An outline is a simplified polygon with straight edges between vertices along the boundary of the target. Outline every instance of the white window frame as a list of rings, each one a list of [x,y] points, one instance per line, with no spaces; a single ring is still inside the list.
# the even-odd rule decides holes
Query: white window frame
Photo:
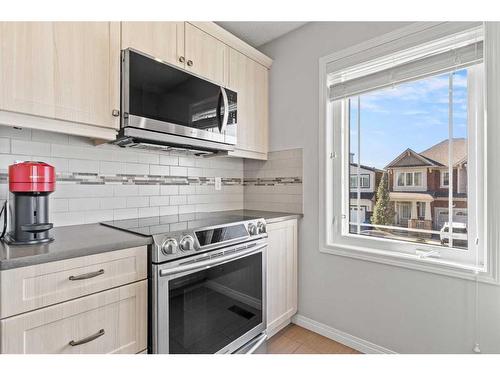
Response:
[[[440,170],[440,187],[443,188],[448,188],[449,186],[449,182],[450,180],[449,175],[449,171],[447,170]],[[445,184],[444,182],[445,178],[445,174],[448,174],[448,184]]]
[[[370,187],[370,174],[368,174],[364,173],[359,175],[359,180],[360,184],[359,185],[361,189],[369,189]],[[358,188],[358,183],[357,185],[358,180],[357,178],[358,176],[355,174],[350,174],[350,180],[349,185],[351,189],[355,189]],[[363,186],[362,180],[366,180],[368,181],[368,185],[367,186]],[[354,178],[355,185],[352,184],[352,179]]]
[[[423,173],[420,171],[397,171],[396,174],[396,182],[398,187],[422,187],[423,185]],[[420,180],[420,184],[415,184],[415,177],[416,173],[421,175]],[[412,177],[412,184],[408,184],[407,181],[407,175],[411,175]],[[400,175],[404,175],[403,181],[403,185],[399,185],[399,179]]]
[[[339,149],[337,142],[347,136],[340,127],[332,127],[330,121],[334,113],[340,113],[344,118],[349,115],[348,109],[338,101],[333,104],[341,107],[334,109],[328,102],[327,65],[345,59],[354,65],[427,42],[460,31],[477,26],[481,23],[435,22],[419,22],[336,53],[321,58],[319,62],[319,108],[320,128],[319,134],[320,188],[319,221],[320,251],[326,253],[371,261],[468,279],[491,283],[500,284],[498,272],[500,262],[498,240],[494,235],[488,236],[489,230],[494,231],[500,220],[498,213],[493,210],[491,202],[500,203],[500,193],[494,189],[494,182],[500,183],[500,178],[494,173],[487,175],[488,166],[500,155],[500,129],[487,126],[486,117],[489,122],[500,121],[500,111],[496,104],[500,98],[500,72],[496,67],[500,59],[495,54],[496,46],[500,41],[500,25],[496,23],[485,23],[484,81],[489,83],[485,86],[484,112],[476,113],[476,116],[484,117],[484,135],[487,131],[484,152],[478,152],[482,162],[478,163],[487,179],[483,187],[476,192],[478,198],[488,197],[488,205],[484,205],[484,212],[480,212],[477,220],[481,220],[480,231],[481,244],[487,251],[484,267],[478,272],[477,267],[465,267],[461,264],[428,257],[421,258],[419,253],[404,252],[405,243],[396,241],[390,245],[399,247],[398,253],[385,248],[392,240],[371,238],[341,243],[333,241],[334,234],[332,228],[342,219],[335,216],[333,212],[339,212],[338,202],[334,202],[334,195],[347,190],[340,186],[342,179],[334,178],[334,171],[345,173],[344,161],[349,159],[349,155],[341,155],[348,150]],[[374,246],[378,242],[384,246]],[[342,198],[342,202],[349,202]]]

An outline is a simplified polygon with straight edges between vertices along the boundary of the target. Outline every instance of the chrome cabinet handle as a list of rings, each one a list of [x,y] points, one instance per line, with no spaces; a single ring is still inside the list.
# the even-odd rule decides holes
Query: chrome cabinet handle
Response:
[[[193,66],[193,61],[192,60],[188,60],[187,63],[187,64],[189,67]]]
[[[180,56],[179,58],[179,62],[184,63],[185,61],[185,57],[184,56]]]
[[[120,111],[117,109],[113,109],[112,112],[112,116],[117,117],[120,115]]]
[[[104,274],[104,269],[100,269],[100,270],[93,272],[88,273],[76,276],[71,276],[70,275],[69,280],[74,281],[78,280],[82,280],[91,278]]]
[[[71,340],[69,343],[70,346],[76,346],[84,344],[92,341],[104,335],[105,334],[105,330],[104,329],[100,329],[98,332],[83,339],[75,341],[76,340]]]

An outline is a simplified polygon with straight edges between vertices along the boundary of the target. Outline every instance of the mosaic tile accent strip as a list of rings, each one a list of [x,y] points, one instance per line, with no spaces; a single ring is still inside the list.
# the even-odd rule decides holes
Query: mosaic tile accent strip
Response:
[[[109,175],[101,175],[93,173],[59,173],[55,176],[58,182],[82,184],[95,184],[99,185],[106,184],[147,185],[215,185],[215,177],[198,177],[176,176],[138,175],[125,174]],[[252,185],[261,186],[269,186],[289,184],[302,184],[302,177],[296,177],[257,178],[243,178],[221,177],[222,185],[241,185],[248,186]],[[0,173],[0,183],[7,183],[8,173]]]

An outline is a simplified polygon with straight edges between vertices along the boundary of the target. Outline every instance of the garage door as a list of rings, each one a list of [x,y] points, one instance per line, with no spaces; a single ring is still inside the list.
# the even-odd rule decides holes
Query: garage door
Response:
[[[362,206],[358,207],[354,206],[351,206],[350,211],[350,222],[353,223],[358,223],[358,214],[359,216],[359,221],[360,223],[364,223],[366,219],[366,207]]]
[[[440,230],[443,226],[445,222],[448,222],[448,209],[444,208],[436,208],[436,225],[435,229]],[[467,223],[467,208],[454,208],[453,211],[453,222]]]

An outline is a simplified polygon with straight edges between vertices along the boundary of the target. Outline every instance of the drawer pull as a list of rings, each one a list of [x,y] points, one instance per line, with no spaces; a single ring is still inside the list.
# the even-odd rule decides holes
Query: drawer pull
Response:
[[[70,346],[76,346],[84,344],[92,341],[96,339],[105,334],[105,330],[103,328],[96,333],[83,339],[77,341],[73,340],[72,339],[69,343]]]
[[[82,280],[91,278],[104,274],[104,269],[100,269],[100,270],[93,272],[88,273],[76,276],[71,276],[70,275],[69,280],[74,281],[78,280]]]

